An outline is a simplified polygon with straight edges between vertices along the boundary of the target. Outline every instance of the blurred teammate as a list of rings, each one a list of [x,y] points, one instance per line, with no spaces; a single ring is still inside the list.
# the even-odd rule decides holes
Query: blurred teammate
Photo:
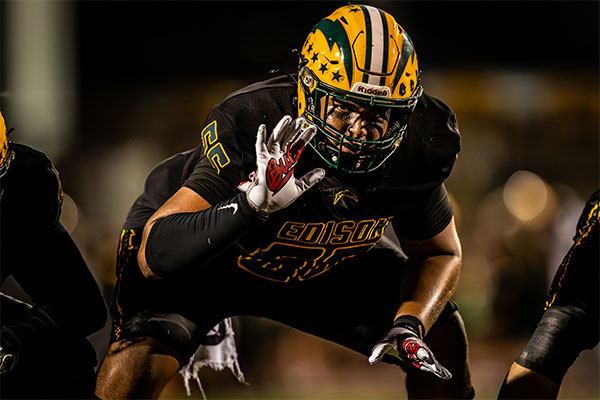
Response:
[[[0,272],[2,283],[10,274],[31,298],[32,305],[2,294],[0,298],[1,313],[0,344],[0,398],[93,398],[96,360],[95,351],[86,337],[103,327],[106,321],[106,307],[98,286],[75,244],[59,222],[62,202],[62,191],[58,174],[50,161],[44,154],[27,146],[8,142],[4,120],[0,113],[0,187],[1,235],[0,246],[1,268]]]
[[[594,348],[600,340],[599,318],[600,310],[599,280],[600,262],[599,230],[600,214],[599,191],[595,191],[586,203],[577,225],[572,245],[559,266],[550,289],[543,315],[528,343],[511,367],[499,392],[499,398],[539,398],[548,399],[557,397],[561,383],[567,371],[582,351]]]
[[[371,6],[343,6],[315,26],[302,48],[297,78],[280,77],[253,84],[228,96],[211,110],[201,137],[201,148],[177,155],[159,165],[147,178],[145,190],[128,215],[128,221],[147,221],[144,226],[125,230],[121,244],[135,250],[124,257],[136,257],[142,273],[151,280],[141,281],[135,262],[122,263],[114,303],[114,340],[99,372],[97,394],[104,398],[157,397],[165,384],[188,359],[207,330],[226,317],[239,314],[267,317],[358,351],[374,363],[380,360],[400,364],[406,371],[409,398],[472,398],[465,333],[456,305],[450,299],[457,283],[461,262],[461,249],[454,222],[452,207],[443,184],[449,174],[460,148],[460,138],[454,113],[440,101],[422,92],[417,58],[411,40],[390,14]],[[390,223],[399,237],[401,249],[382,236]]]

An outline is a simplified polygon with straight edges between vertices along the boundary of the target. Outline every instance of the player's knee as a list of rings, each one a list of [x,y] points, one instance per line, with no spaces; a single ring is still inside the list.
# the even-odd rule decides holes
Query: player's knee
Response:
[[[159,313],[139,312],[134,315],[124,324],[122,334],[134,343],[131,343],[126,340],[122,340],[120,345],[114,349],[118,351],[120,347],[139,346],[149,347],[158,352],[162,351],[172,355],[178,359],[180,363],[185,364],[197,348],[201,335],[198,334],[198,328],[195,323],[179,314],[173,313]],[[144,339],[141,343],[137,343],[140,339]]]
[[[178,360],[179,356],[179,352],[173,348],[158,341],[150,337],[139,337],[135,338],[131,338],[123,339],[113,343],[109,347],[105,360],[118,360],[125,362],[132,359],[137,360],[155,357],[158,355],[163,355],[172,357]]]
[[[164,386],[175,374],[179,368],[178,355],[177,351],[149,337],[138,337],[140,338],[125,339],[112,343],[102,364],[99,369],[96,384],[96,395],[101,398],[111,399],[144,397],[149,398],[157,397]]]

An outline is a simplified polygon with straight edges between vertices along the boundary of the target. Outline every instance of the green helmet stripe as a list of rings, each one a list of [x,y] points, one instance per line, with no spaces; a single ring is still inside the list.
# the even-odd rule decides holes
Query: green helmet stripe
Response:
[[[341,53],[345,69],[348,76],[348,81],[352,83],[353,72],[353,68],[351,47],[345,30],[340,20],[332,21],[328,19],[323,19],[313,28],[312,32],[315,33],[318,29],[322,32],[326,39],[331,50],[334,44],[337,43]],[[350,52],[350,54],[346,54],[346,52]]]
[[[396,90],[396,87],[401,78],[410,57],[414,57],[415,53],[414,47],[405,30],[403,33],[403,43],[401,52],[400,57],[400,62],[397,68],[396,75],[392,87],[392,92]]]
[[[388,29],[388,24],[385,15],[383,11],[379,9],[379,13],[382,19],[383,35],[384,40],[383,41],[384,46],[383,55],[382,68],[382,72],[386,73],[389,71],[388,64],[388,42],[389,44],[388,38],[389,34]],[[386,79],[384,75],[380,79],[380,86],[385,86],[385,81]]]
[[[371,69],[372,47],[372,33],[371,20],[369,12],[365,6],[360,6],[363,13],[365,19],[366,41],[366,48],[364,64],[364,70],[368,71]],[[362,82],[364,83],[368,83],[369,77],[367,73],[364,72]]]

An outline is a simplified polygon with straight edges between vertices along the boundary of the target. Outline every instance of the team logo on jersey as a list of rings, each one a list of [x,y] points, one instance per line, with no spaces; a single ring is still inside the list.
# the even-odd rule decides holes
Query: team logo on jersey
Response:
[[[238,257],[238,266],[246,271],[265,279],[280,282],[303,281],[317,276],[331,269],[340,262],[356,256],[366,251],[379,241],[392,217],[376,219],[371,219],[359,221],[350,220],[319,222],[300,222],[288,221],[283,224],[277,234],[275,240],[263,248],[259,248],[249,254]]]
[[[359,203],[358,196],[352,189],[345,189],[339,192],[337,192],[334,196],[333,201],[333,205],[337,205],[343,198],[347,198],[355,203]]]

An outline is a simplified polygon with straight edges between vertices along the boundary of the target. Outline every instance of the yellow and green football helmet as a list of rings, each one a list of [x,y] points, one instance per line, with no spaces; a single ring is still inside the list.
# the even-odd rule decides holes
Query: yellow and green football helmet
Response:
[[[304,43],[300,56],[298,83],[298,113],[316,126],[320,132],[310,144],[321,158],[331,167],[346,173],[365,173],[377,169],[397,148],[406,130],[409,118],[422,91],[417,58],[412,42],[406,33],[390,14],[375,7],[362,5],[348,5],[338,9],[315,26]],[[330,97],[363,105],[391,110],[387,132],[377,140],[365,140],[353,138],[326,123],[324,105],[329,104]],[[342,143],[353,149],[352,153],[342,152]]]
[[[10,163],[14,155],[14,153],[9,149],[8,144],[8,140],[6,127],[4,119],[0,111],[0,177],[2,177],[7,171]]]

